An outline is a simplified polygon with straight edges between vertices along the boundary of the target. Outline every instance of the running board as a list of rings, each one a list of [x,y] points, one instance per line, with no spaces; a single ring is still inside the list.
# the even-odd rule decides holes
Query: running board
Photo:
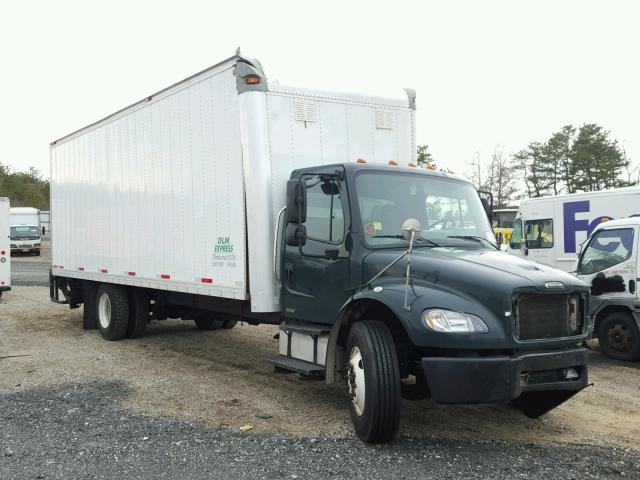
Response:
[[[294,358],[283,355],[277,355],[279,356],[265,358],[264,361],[275,366],[275,367],[309,376],[324,374],[325,370],[324,366],[317,364]]]

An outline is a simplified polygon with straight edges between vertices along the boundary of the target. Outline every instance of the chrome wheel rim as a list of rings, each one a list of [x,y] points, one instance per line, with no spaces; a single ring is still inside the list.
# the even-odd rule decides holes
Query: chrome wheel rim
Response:
[[[365,375],[362,355],[358,347],[353,347],[350,353],[348,368],[348,383],[349,393],[355,413],[359,416],[363,414],[365,406]]]
[[[107,294],[102,294],[99,300],[98,307],[98,318],[101,328],[105,329],[109,327],[111,316],[111,305],[110,300]]]

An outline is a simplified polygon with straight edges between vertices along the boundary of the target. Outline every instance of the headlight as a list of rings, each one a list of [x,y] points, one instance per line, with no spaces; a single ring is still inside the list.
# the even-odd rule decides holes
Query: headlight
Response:
[[[450,333],[488,333],[488,326],[478,317],[470,314],[447,310],[439,309],[431,309],[423,312],[423,320],[427,327],[434,331]]]

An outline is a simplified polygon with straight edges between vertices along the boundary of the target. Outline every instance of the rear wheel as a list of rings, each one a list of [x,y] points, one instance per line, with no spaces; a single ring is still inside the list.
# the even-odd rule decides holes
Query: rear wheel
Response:
[[[126,334],[126,338],[138,338],[142,336],[146,330],[149,320],[149,305],[150,301],[148,295],[143,289],[137,288],[131,288],[129,292],[129,313],[128,326]]]
[[[598,337],[600,347],[604,355],[618,360],[629,361],[633,361],[640,360],[640,332],[637,324],[630,313],[622,312],[616,312],[607,315],[601,322],[598,328]]]
[[[125,288],[117,285],[107,284],[103,284],[98,288],[96,301],[97,309],[98,328],[103,338],[110,341],[122,339],[126,336],[129,320],[129,304],[127,294]]]
[[[365,442],[385,442],[393,439],[398,430],[400,415],[401,387],[398,358],[392,336],[387,326],[379,321],[363,321],[355,324],[351,329],[347,343],[347,383],[350,399],[350,414],[358,437]]]
[[[197,327],[201,330],[217,330],[225,327],[225,321],[217,319],[211,314],[199,314],[194,314],[194,320]]]

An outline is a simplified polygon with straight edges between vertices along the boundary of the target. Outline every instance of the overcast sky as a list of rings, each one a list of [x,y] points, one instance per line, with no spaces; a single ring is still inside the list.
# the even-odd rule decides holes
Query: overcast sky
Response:
[[[278,80],[281,84],[397,96],[402,87],[414,87],[418,92],[417,143],[428,144],[439,165],[463,174],[470,171],[468,164],[477,150],[486,159],[498,144],[513,153],[534,140],[543,140],[565,124],[599,123],[611,131],[637,164],[640,159],[640,1],[477,1],[461,2],[350,1],[234,2],[150,1],[0,1],[0,133],[0,162],[21,170],[33,165],[49,176],[49,142],[232,55],[239,45],[245,55],[259,58],[270,80]]]

